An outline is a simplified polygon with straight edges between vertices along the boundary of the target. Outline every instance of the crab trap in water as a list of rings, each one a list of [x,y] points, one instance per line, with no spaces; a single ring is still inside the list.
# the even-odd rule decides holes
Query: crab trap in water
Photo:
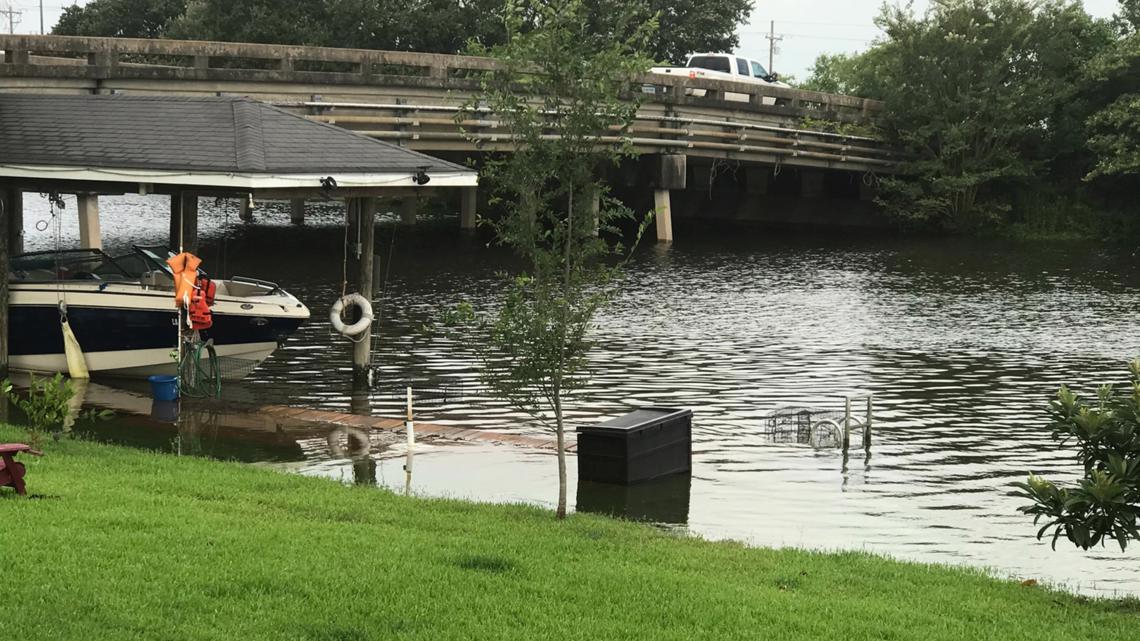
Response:
[[[467,388],[461,380],[445,380],[443,381],[413,381],[383,382],[375,384],[370,393],[371,398],[379,405],[390,405],[404,407],[407,402],[407,389],[412,389],[412,403],[417,410],[439,410],[456,403],[463,401]]]
[[[845,398],[843,409],[793,408],[785,408],[775,411],[764,418],[764,431],[774,442],[803,444],[818,449],[836,448],[849,449],[852,430],[861,432],[863,447],[869,449],[871,440],[872,408],[872,398],[868,395],[865,400],[865,412],[860,417],[852,412],[852,398]]]

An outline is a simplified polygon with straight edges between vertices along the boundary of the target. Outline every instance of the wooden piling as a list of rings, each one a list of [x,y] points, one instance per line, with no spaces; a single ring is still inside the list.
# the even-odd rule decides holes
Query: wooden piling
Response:
[[[8,279],[10,256],[10,232],[11,228],[10,219],[17,215],[22,216],[22,210],[17,210],[14,205],[19,197],[11,194],[19,194],[16,190],[4,189],[0,191],[0,274],[5,275],[0,280],[0,377],[7,377],[9,361],[9,284]],[[4,404],[6,409],[7,401],[0,401]]]
[[[195,253],[198,249],[198,198],[196,194],[189,194],[182,191],[171,195],[170,206],[170,247],[176,251],[180,250]]]
[[[242,197],[239,213],[239,220],[243,223],[253,223],[254,221],[252,197],[252,194],[248,194]]]
[[[377,209],[377,201],[375,197],[348,198],[346,205],[346,222],[349,226],[350,247],[346,248],[350,261],[355,269],[350,273],[354,274],[358,292],[371,302],[374,295],[374,244],[375,216]],[[372,328],[368,327],[362,334],[354,337],[353,362],[353,389],[367,389],[371,386]]]
[[[460,219],[461,225],[461,229],[468,230],[475,230],[477,223],[477,187],[468,187],[461,190],[461,215]]]
[[[850,397],[845,397],[845,403],[844,424],[843,433],[842,448],[845,453],[849,448],[850,442],[851,420],[851,402]]]
[[[305,199],[293,199],[291,202],[290,220],[293,225],[303,225],[305,218]]]
[[[409,196],[401,200],[399,210],[401,223],[407,225],[413,225],[416,223],[417,209],[417,198],[414,196]]]
[[[11,256],[23,253],[23,243],[24,229],[22,192],[17,188],[0,188],[0,199],[5,203],[4,207],[5,211],[7,239],[6,245]]]
[[[77,194],[77,208],[80,242],[80,247],[91,249],[102,249],[100,217],[98,195],[89,193]]]
[[[872,431],[872,396],[868,395],[866,402],[866,411],[863,435],[863,445],[864,449],[869,450],[871,445]]]

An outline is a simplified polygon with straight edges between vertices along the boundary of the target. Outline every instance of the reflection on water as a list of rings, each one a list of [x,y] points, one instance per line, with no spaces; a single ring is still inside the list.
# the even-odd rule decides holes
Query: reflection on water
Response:
[[[1074,457],[1043,432],[1045,402],[1061,382],[1085,388],[1124,378],[1123,360],[1138,352],[1133,311],[1140,306],[1140,283],[1134,259],[1085,246],[1025,247],[975,241],[792,236],[751,229],[705,234],[679,226],[675,247],[645,247],[635,258],[618,300],[599,317],[591,382],[572,406],[573,421],[591,421],[643,405],[693,408],[693,470],[687,508],[688,530],[707,536],[737,538],[757,544],[862,549],[926,561],[965,563],[1099,593],[1140,593],[1140,556],[1107,548],[1086,553],[1035,541],[1033,524],[1015,511],[1023,500],[1010,496],[1010,484],[1031,471],[1068,481],[1079,473]],[[421,408],[420,420],[535,433],[522,415],[487,395],[479,382],[477,364],[465,344],[420,331],[437,310],[465,299],[493,304],[506,257],[481,239],[456,233],[450,221],[413,230],[383,223],[376,242],[384,274],[375,347],[379,378],[389,388],[463,389],[462,394],[443,394]],[[225,391],[228,399],[400,416],[403,402],[399,394],[351,397],[350,344],[332,334],[324,316],[341,287],[343,231],[336,208],[319,209],[304,228],[290,227],[285,206],[253,226],[238,225],[235,206],[202,204],[205,267],[222,276],[239,273],[276,280],[311,306],[314,319],[252,378]],[[411,489],[424,494],[552,504],[557,470],[549,454],[512,447],[418,443]],[[776,440],[764,430],[764,418],[782,406],[841,410],[843,395],[875,398],[875,437],[870,456]],[[300,453],[272,441],[272,431],[252,429],[253,450],[233,458],[288,461],[280,466],[352,482],[371,479],[401,492],[405,488],[404,446],[398,441],[362,460],[334,457],[323,434],[294,439]],[[111,249],[135,242],[162,242],[167,229],[165,200],[124,197],[104,200],[104,229]],[[610,511],[646,503],[636,494],[595,501],[589,487],[577,492],[584,505]],[[29,198],[29,246],[51,249],[56,236],[33,231],[39,199]],[[205,427],[186,437],[207,448],[225,430]],[[75,238],[72,210],[60,230],[64,242]]]

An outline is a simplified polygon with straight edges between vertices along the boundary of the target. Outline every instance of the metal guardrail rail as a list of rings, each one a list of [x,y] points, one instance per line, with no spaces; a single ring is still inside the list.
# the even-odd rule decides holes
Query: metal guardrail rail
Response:
[[[224,94],[248,95],[298,111],[313,119],[331,123],[425,151],[510,150],[514,139],[490,113],[460,116],[462,103],[478,89],[478,75],[495,68],[495,60],[454,55],[242,43],[0,34],[0,91],[170,93],[185,95]],[[643,91],[643,107],[633,128],[599,136],[600,144],[629,140],[638,151],[876,171],[890,171],[895,155],[873,138],[818,131],[802,126],[805,121],[850,124],[868,124],[882,104],[868,99],[755,84],[646,73],[631,79],[631,91]]]

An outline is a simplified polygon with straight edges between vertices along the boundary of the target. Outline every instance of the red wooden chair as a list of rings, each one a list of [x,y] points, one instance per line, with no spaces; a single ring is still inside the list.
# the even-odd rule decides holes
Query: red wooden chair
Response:
[[[0,444],[0,487],[6,486],[13,487],[19,495],[26,495],[26,489],[23,479],[25,475],[25,466],[21,463],[15,461],[14,457],[18,454],[24,452],[37,456],[42,456],[42,453],[33,449],[26,444]]]

